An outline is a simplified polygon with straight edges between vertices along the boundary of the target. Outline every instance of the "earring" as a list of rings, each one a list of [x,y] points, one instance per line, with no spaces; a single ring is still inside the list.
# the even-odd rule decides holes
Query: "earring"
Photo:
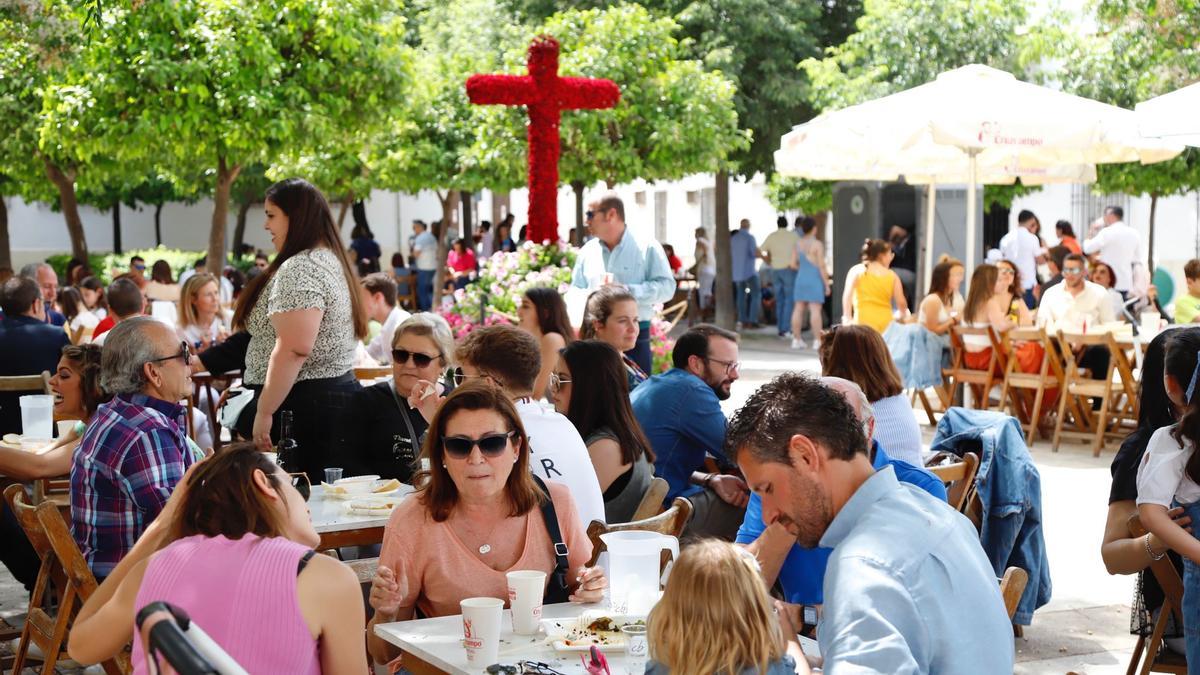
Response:
[[[448,468],[446,464],[444,462],[442,465],[444,469]]]

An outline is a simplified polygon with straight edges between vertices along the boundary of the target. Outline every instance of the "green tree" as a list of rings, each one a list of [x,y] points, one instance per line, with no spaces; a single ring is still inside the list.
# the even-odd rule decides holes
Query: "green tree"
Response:
[[[263,0],[177,0],[173,2],[136,3],[134,8],[104,6],[100,27],[84,50],[83,67],[76,69],[68,91],[85,93],[89,106],[73,119],[99,118],[105,134],[93,137],[73,133],[74,143],[121,161],[154,160],[182,189],[202,188],[213,194],[214,206],[208,249],[209,260],[224,260],[226,223],[233,184],[246,165],[269,162],[286,149],[318,146],[325,141],[335,142],[367,125],[402,96],[406,73],[402,17],[390,0]]]
[[[832,209],[832,183],[828,182],[784,177],[775,173],[767,183],[765,196],[769,203],[778,210],[797,210],[809,215],[821,213]]]

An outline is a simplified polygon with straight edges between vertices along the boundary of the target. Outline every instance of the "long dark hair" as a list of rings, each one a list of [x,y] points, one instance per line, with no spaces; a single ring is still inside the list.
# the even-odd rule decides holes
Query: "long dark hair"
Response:
[[[317,188],[303,179],[291,178],[273,184],[265,193],[265,199],[285,213],[288,219],[288,231],[281,250],[270,264],[266,271],[249,282],[239,297],[233,321],[235,329],[244,329],[249,315],[269,281],[287,259],[305,250],[321,247],[327,248],[338,258],[349,292],[355,335],[362,340],[367,334],[367,317],[358,288],[357,276],[347,254],[326,199]]]
[[[59,290],[57,299],[65,317],[68,322],[74,320],[77,315],[86,308],[81,293],[75,288],[71,286],[64,286]]]
[[[224,536],[230,539],[239,539],[247,534],[269,537],[283,536],[284,524],[267,499],[254,487],[253,474],[255,469],[261,470],[277,493],[283,488],[276,474],[277,466],[251,442],[237,442],[227,446],[200,464],[188,478],[187,489],[174,522],[169,523],[167,542],[198,534],[208,537]]]
[[[1164,366],[1166,374],[1172,377],[1185,392],[1193,382],[1200,366],[1200,331],[1181,330],[1172,332],[1167,342]],[[1181,413],[1179,423],[1172,432],[1173,438],[1182,445],[1185,439],[1191,442],[1194,447],[1200,447],[1200,386],[1200,382],[1196,382],[1197,391],[1193,391]],[[1185,474],[1194,481],[1200,482],[1200,452],[1193,450],[1185,466]]]
[[[836,325],[823,333],[818,356],[822,367],[822,375],[839,377],[858,384],[872,404],[879,400],[900,394],[903,390],[903,383],[897,367],[880,333],[866,325]]]
[[[78,289],[86,289],[99,292],[97,299],[96,305],[94,309],[99,309],[108,310],[106,295],[106,289],[101,280],[94,276],[88,276],[79,281]]]
[[[973,273],[964,310],[964,318],[967,323],[974,323],[980,308],[984,306],[995,294],[995,286],[998,279],[998,270],[997,266],[985,263],[978,266]]]
[[[644,454],[649,462],[653,462],[655,457],[650,444],[633,412],[629,399],[628,382],[624,363],[619,352],[612,346],[599,340],[580,340],[572,343],[562,350],[561,355],[570,370],[572,380],[580,384],[572,387],[567,416],[584,439],[598,429],[606,428],[616,436],[624,463],[631,463]]]
[[[939,261],[932,271],[929,290],[929,294],[938,296],[945,305],[949,305],[955,290],[949,286],[951,272],[954,267],[962,267],[963,263],[953,258],[946,257]]]
[[[572,342],[576,336],[569,320],[566,305],[559,293],[554,289],[546,287],[534,287],[526,290],[524,294],[534,305],[537,316],[539,328],[543,335],[551,333],[557,333],[568,343]]]
[[[112,397],[105,393],[100,385],[101,361],[101,347],[93,344],[83,344],[79,345],[68,345],[62,349],[62,356],[70,361],[79,372],[82,401],[86,415],[89,420],[94,415],[100,404],[108,402]]]

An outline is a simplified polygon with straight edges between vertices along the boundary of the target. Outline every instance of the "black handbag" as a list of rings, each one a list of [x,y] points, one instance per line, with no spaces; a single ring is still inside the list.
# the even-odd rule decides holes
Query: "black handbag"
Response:
[[[544,604],[551,604],[568,602],[570,597],[569,578],[570,573],[567,547],[563,540],[554,505],[548,489],[542,479],[535,475],[531,475],[546,497],[541,507],[542,516],[553,544],[555,556],[555,567],[549,579],[543,600]]]

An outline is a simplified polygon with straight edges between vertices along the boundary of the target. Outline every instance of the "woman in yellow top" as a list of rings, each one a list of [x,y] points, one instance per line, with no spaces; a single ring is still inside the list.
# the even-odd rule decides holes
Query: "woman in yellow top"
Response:
[[[890,243],[879,239],[871,239],[864,246],[865,270],[854,282],[854,293],[857,323],[869,326],[882,334],[893,320],[893,302],[900,313],[901,319],[908,317],[909,311],[899,277],[889,268],[894,256]]]

